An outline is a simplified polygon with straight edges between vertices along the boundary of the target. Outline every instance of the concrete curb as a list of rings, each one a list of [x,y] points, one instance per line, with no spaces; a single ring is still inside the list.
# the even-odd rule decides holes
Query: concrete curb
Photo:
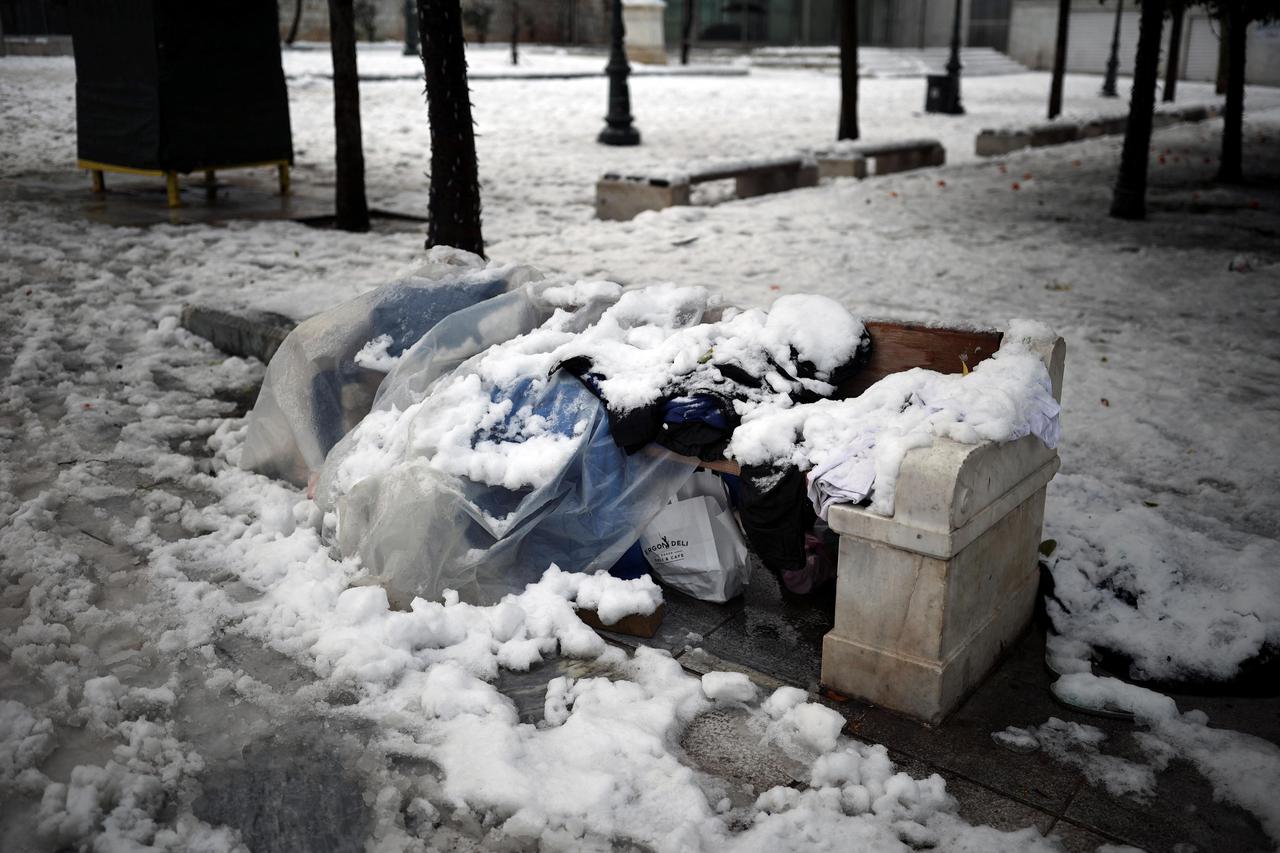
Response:
[[[296,323],[292,319],[276,313],[246,309],[233,311],[198,305],[186,305],[183,309],[180,322],[183,328],[207,340],[217,348],[234,356],[256,358],[267,364]]]
[[[1124,133],[1127,125],[1127,115],[1093,119],[1087,122],[1042,124],[1023,128],[983,129],[975,139],[975,153],[979,156],[997,156],[1025,148],[1051,146],[1100,136]],[[1182,122],[1200,122],[1220,115],[1219,105],[1197,105],[1157,112],[1153,115],[1153,127],[1159,128]]]

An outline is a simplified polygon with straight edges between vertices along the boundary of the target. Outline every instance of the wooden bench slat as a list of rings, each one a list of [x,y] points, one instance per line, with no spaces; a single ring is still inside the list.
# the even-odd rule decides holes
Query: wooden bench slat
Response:
[[[838,388],[835,397],[841,399],[856,396],[885,376],[915,367],[920,367],[948,374],[964,372],[965,366],[971,369],[998,350],[1003,333],[987,330],[969,330],[933,327],[921,324],[869,321],[865,325],[872,342],[870,360],[851,379]]]

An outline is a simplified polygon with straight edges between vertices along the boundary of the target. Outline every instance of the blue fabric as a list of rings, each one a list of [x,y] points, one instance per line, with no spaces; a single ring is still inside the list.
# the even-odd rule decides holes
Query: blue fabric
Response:
[[[609,570],[609,574],[615,577],[626,580],[634,579],[648,575],[650,571],[650,566],[643,552],[640,542],[636,541]]]
[[[505,292],[508,284],[501,275],[474,281],[453,281],[426,287],[416,286],[388,287],[384,296],[370,310],[370,339],[382,335],[390,335],[392,342],[387,351],[390,356],[398,356],[415,343],[444,317]]]
[[[673,424],[695,422],[705,423],[718,429],[727,429],[728,423],[722,409],[722,402],[716,397],[705,394],[696,394],[669,399],[662,404],[662,419],[664,423]]]

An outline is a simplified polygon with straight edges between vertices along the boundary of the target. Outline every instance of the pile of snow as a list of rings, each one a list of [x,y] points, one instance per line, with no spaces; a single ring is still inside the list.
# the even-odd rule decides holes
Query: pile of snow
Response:
[[[762,409],[746,414],[727,451],[742,464],[791,464],[805,470],[836,462],[856,448],[868,448],[875,472],[871,510],[885,515],[893,514],[896,480],[903,458],[910,449],[930,446],[937,437],[970,444],[986,441],[1002,442],[1020,438],[1033,428],[1053,447],[1058,440],[1058,406],[1052,395],[1051,376],[1036,349],[1055,337],[1045,325],[1028,321],[1012,321],[999,350],[966,374],[944,374],[917,368],[886,376],[856,397],[844,400],[825,400],[784,409]]]
[[[359,482],[409,460],[418,460],[435,471],[513,490],[545,486],[579,448],[585,424],[568,436],[531,412],[514,413],[507,391],[519,382],[531,382],[533,398],[562,363],[582,356],[591,359],[601,393],[613,411],[626,412],[651,404],[678,387],[713,390],[725,383],[714,365],[727,363],[766,382],[738,400],[740,414],[789,406],[789,395],[804,390],[829,395],[835,388],[826,381],[832,371],[852,358],[862,336],[862,323],[828,297],[795,295],[779,298],[769,312],[726,307],[703,287],[657,286],[624,292],[616,284],[588,281],[539,289],[537,298],[559,308],[538,328],[493,346],[442,378],[405,408],[381,407],[370,413],[344,442],[342,457],[324,477],[334,495],[346,494]],[[493,433],[514,414],[521,429],[514,434]],[[799,361],[814,365],[814,378],[797,378]],[[821,325],[805,321],[817,315],[825,318]],[[392,372],[386,383],[395,384],[398,375]]]
[[[1280,780],[1280,746],[1251,735],[1210,727],[1208,716],[1197,710],[1181,713],[1171,697],[1115,679],[1080,672],[1064,675],[1052,686],[1057,697],[1074,706],[1129,713],[1144,730],[1132,734],[1144,761],[1136,761],[1102,752],[1107,735],[1097,727],[1051,718],[1040,726],[1025,728],[1012,727],[992,734],[995,742],[1018,751],[1041,750],[1053,759],[1082,771],[1091,783],[1103,785],[1112,794],[1144,801],[1156,794],[1156,774],[1176,758],[1190,763],[1212,784],[1215,798],[1229,801],[1253,813],[1273,840],[1280,844],[1280,803],[1275,796],[1275,786]]]
[[[154,544],[156,559],[177,564],[214,560],[236,572],[257,594],[240,604],[221,598],[217,606],[237,615],[237,628],[298,659],[329,683],[355,688],[358,699],[341,713],[369,720],[389,749],[432,762],[437,774],[401,778],[386,798],[392,809],[409,802],[434,838],[450,832],[484,836],[486,844],[604,849],[628,842],[658,850],[847,849],[847,838],[861,838],[871,850],[898,850],[902,843],[973,844],[991,850],[1052,850],[1033,829],[1007,834],[964,824],[938,776],[919,781],[894,770],[883,748],[858,744],[842,736],[843,717],[795,688],[780,688],[760,702],[757,688],[741,673],[687,674],[667,652],[642,647],[632,654],[608,645],[574,615],[574,606],[594,606],[608,615],[649,610],[658,603],[651,584],[549,570],[541,580],[491,606],[472,606],[447,593],[441,601],[414,600],[407,612],[391,610],[381,588],[350,584],[362,577],[357,565],[333,559],[319,540],[320,513],[288,488],[228,467],[210,482],[225,498],[206,511],[210,522],[224,511],[236,511],[248,524],[218,523],[203,539]],[[695,717],[716,705],[730,705],[756,717],[770,744],[813,767],[809,787],[762,790],[752,804],[734,809],[708,799],[706,781],[681,759],[680,734]],[[553,678],[548,685],[541,722],[521,723],[511,700],[494,687],[501,669],[523,670],[558,655],[586,659],[608,676]],[[184,612],[209,611],[213,589],[175,573],[170,589]],[[232,450],[244,431],[227,428],[216,438],[220,456]],[[199,648],[208,639],[192,636],[184,642]]]

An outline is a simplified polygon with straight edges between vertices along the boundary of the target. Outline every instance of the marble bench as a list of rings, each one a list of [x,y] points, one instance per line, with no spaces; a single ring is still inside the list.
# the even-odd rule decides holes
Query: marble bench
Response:
[[[605,173],[596,184],[596,211],[598,219],[620,221],[629,220],[644,211],[691,204],[691,186],[700,183],[729,179],[735,180],[735,196],[743,198],[817,185],[818,181],[818,165],[810,156],[800,154],[785,157],[723,162],[689,171],[663,174],[629,175],[618,173]]]
[[[874,174],[883,175],[919,168],[944,165],[946,161],[945,149],[937,139],[910,139],[888,142],[840,142],[831,147],[813,152],[819,167],[820,178],[843,177],[865,178],[869,173],[868,160],[874,164]]]
[[[1038,550],[1041,540],[1046,487],[1059,467],[1058,454],[1032,435],[1009,443],[962,444],[944,438],[905,454],[897,482],[894,515],[886,517],[854,504],[830,507],[827,523],[840,536],[834,624],[822,643],[821,682],[836,693],[856,697],[936,725],[978,685],[1030,623],[1039,589]],[[873,321],[866,324],[872,343],[870,362],[833,396],[854,397],[882,377],[918,366],[944,373],[960,373],[989,357],[999,348],[1002,333]],[[1051,376],[1054,396],[1060,401],[1066,346],[1060,337],[1038,350]],[[735,463],[699,463],[727,473],[739,473]]]

